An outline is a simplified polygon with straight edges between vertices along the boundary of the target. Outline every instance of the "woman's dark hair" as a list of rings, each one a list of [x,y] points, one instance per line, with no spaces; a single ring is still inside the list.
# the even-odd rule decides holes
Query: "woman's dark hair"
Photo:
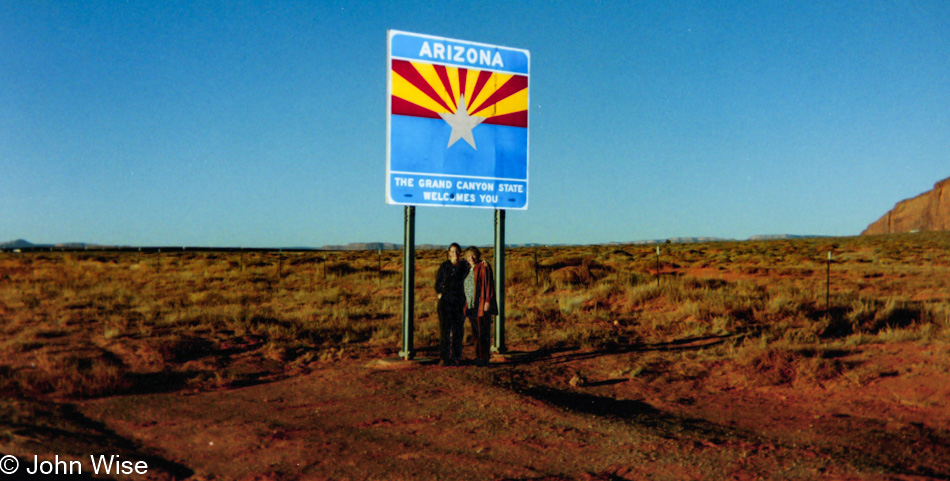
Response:
[[[471,246],[467,248],[466,247],[465,253],[472,253],[476,261],[480,260],[481,256],[481,254],[479,250],[476,246]]]
[[[461,246],[457,243],[453,242],[454,243],[451,243],[447,250],[447,256],[449,250],[450,252],[453,247],[456,248],[456,249],[460,257],[462,254],[462,250]]]

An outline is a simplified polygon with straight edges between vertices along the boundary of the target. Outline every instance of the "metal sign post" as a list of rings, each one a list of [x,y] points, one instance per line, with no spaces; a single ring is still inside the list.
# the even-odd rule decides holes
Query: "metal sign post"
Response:
[[[495,278],[496,302],[497,300],[498,313],[496,317],[494,343],[492,347],[493,352],[503,353],[507,351],[505,340],[505,211],[498,208],[495,212],[495,244],[494,248]]]
[[[403,275],[403,326],[402,330],[403,338],[403,349],[398,355],[404,359],[408,360],[413,358],[415,354],[413,343],[414,333],[414,291],[415,265],[414,240],[415,206],[405,206],[404,211],[404,238]]]

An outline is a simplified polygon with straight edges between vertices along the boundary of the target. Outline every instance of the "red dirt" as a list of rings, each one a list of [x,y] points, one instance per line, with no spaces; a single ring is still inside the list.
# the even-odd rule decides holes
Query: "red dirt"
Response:
[[[946,479],[950,476],[950,409],[950,359],[946,345],[896,344],[859,346],[836,359],[854,367],[830,381],[758,385],[746,366],[721,361],[695,373],[677,371],[676,358],[716,342],[712,339],[687,343],[635,346],[613,352],[585,351],[511,354],[487,369],[442,367],[398,360],[381,361],[388,353],[376,352],[332,362],[312,362],[303,373],[258,385],[205,392],[176,392],[112,397],[79,403],[80,414],[139,446],[137,453],[173,462],[179,472],[154,470],[147,478],[236,479],[657,479],[851,479],[855,480]],[[645,356],[654,355],[662,367],[634,374],[624,371]]]
[[[208,296],[228,280],[238,286],[240,310],[206,307],[202,320],[155,315],[146,323],[137,309],[156,309],[151,301],[194,303],[188,291],[149,287],[124,296],[102,294],[99,280],[76,287],[79,273],[107,264],[69,257],[34,260],[32,273],[11,261],[5,299],[13,308],[0,307],[0,331],[9,340],[0,351],[0,460],[11,454],[22,464],[39,459],[85,460],[85,474],[72,479],[89,479],[89,455],[111,454],[148,463],[148,474],[117,479],[266,480],[392,479],[597,480],[950,480],[950,355],[945,316],[947,248],[926,250],[935,261],[884,262],[898,246],[880,240],[882,247],[866,259],[851,248],[848,268],[833,266],[831,295],[843,288],[882,313],[890,300],[929,299],[932,306],[918,308],[907,331],[887,325],[841,337],[823,336],[820,299],[785,316],[780,308],[733,309],[736,320],[767,316],[743,329],[704,327],[694,331],[695,311],[667,318],[681,307],[675,295],[634,296],[617,270],[597,296],[562,284],[527,290],[523,281],[510,298],[543,295],[542,302],[509,303],[525,310],[511,324],[525,323],[522,338],[549,348],[512,343],[512,353],[494,357],[492,368],[450,367],[397,360],[385,328],[370,334],[354,329],[368,322],[395,324],[371,308],[350,324],[353,341],[335,343],[336,331],[307,330],[279,318],[287,304],[268,300],[274,311],[255,310],[257,282],[274,272],[262,262],[264,273],[220,277],[199,293]],[[664,266],[662,282],[688,284],[670,292],[717,288],[717,279],[759,292],[793,293],[798,284],[823,287],[824,266],[815,260],[796,264],[794,251],[782,263],[714,261],[714,251],[699,255],[682,248],[679,263]],[[333,285],[340,292],[367,292],[351,299],[326,301],[328,305],[368,302],[384,292],[395,307],[398,287],[354,275]],[[313,268],[268,291],[275,300],[286,290],[316,296],[328,283],[315,285]],[[125,277],[125,263],[100,278],[121,295],[127,284],[152,282],[177,286],[175,277]],[[212,258],[179,258],[169,276],[213,272]],[[339,314],[315,304],[301,304],[296,317],[321,319]],[[592,325],[598,337],[583,342],[530,334],[532,330],[582,337]],[[434,311],[420,309],[419,325],[433,338]],[[787,323],[817,327],[759,330],[762,326]],[[641,268],[629,282],[642,282],[649,277]],[[433,356],[434,346],[423,346],[420,356]],[[808,244],[810,251],[826,253],[826,246]],[[857,309],[841,308],[840,321]],[[607,346],[582,350],[557,346]],[[297,342],[308,331],[312,343]],[[668,318],[671,326],[649,325]]]

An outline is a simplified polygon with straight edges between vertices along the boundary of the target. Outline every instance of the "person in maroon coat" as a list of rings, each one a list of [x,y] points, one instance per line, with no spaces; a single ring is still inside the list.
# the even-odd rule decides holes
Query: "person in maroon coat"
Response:
[[[497,308],[492,267],[485,261],[481,259],[481,253],[477,247],[471,246],[466,249],[464,255],[465,259],[471,267],[464,281],[464,289],[466,301],[466,316],[470,320],[476,355],[475,364],[481,366],[488,366],[490,357],[490,343],[492,316],[497,314]]]

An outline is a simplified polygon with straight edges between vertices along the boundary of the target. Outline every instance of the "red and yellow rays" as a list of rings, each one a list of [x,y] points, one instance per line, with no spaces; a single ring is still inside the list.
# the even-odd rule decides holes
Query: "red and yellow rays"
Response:
[[[454,113],[458,107],[460,97],[464,96],[468,112],[472,116],[486,117],[483,123],[527,128],[528,78],[524,76],[413,62],[393,59],[392,64],[392,114],[433,118],[441,118],[439,113]]]

